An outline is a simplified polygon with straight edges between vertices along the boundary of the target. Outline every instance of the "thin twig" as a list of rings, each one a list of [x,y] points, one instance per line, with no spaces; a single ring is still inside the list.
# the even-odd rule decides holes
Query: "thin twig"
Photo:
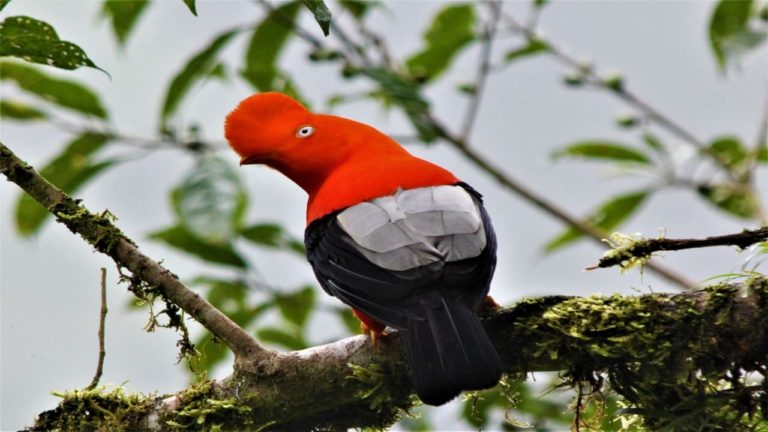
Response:
[[[475,82],[474,90],[467,109],[460,135],[462,141],[467,141],[469,138],[475,123],[486,84],[491,68],[491,58],[493,42],[496,36],[499,21],[502,14],[502,4],[495,0],[488,3],[491,11],[491,15],[489,23],[483,33],[482,46],[480,54]]]
[[[614,94],[643,113],[649,118],[654,120],[670,132],[700,151],[707,152],[707,145],[692,133],[679,124],[656,109],[633,93],[623,87],[618,88],[609,86],[597,73],[593,67],[573,57],[551,41],[547,40],[546,43],[549,53],[566,65],[571,67],[584,74],[585,78],[588,78],[590,83],[609,90]],[[541,36],[537,35],[533,30],[519,23],[515,18],[508,14],[504,14],[505,21],[516,31],[522,34],[529,42],[542,40]]]
[[[90,384],[86,389],[94,389],[98,384],[103,372],[103,365],[106,353],[105,350],[105,321],[108,310],[107,306],[106,289],[106,268],[102,267],[101,270],[101,302],[99,326],[98,332],[99,350],[97,366],[95,374]]]
[[[718,246],[736,246],[743,249],[753,244],[768,240],[768,226],[755,230],[745,230],[740,233],[708,237],[701,239],[670,239],[666,238],[644,239],[633,241],[625,247],[616,248],[610,251],[595,265],[587,269],[590,270],[620,265],[626,261],[634,259],[644,259],[650,257],[654,252],[663,251],[671,251]]]
[[[371,68],[373,64],[366,51],[353,41],[346,33],[343,28],[334,21],[332,21],[330,25],[331,30],[350,54],[348,57],[355,54],[359,59],[362,65],[366,68]]]

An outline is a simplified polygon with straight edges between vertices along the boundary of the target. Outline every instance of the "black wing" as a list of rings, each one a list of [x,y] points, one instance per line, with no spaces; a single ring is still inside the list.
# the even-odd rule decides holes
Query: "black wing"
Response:
[[[336,217],[339,212],[335,212],[311,223],[305,231],[305,243],[308,257],[317,278],[324,290],[329,294],[386,325],[399,329],[406,328],[409,310],[418,304],[420,294],[434,289],[447,298],[462,303],[473,311],[487,294],[496,261],[496,240],[490,219],[482,204],[482,196],[466,184],[458,184],[469,192],[479,207],[486,237],[486,246],[479,256],[458,261],[437,263],[404,271],[387,270],[372,263],[358,251],[350,237],[339,224]]]

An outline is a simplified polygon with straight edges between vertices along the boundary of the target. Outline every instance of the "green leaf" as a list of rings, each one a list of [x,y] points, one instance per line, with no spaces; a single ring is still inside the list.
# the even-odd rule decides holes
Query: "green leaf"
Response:
[[[139,18],[149,4],[149,0],[105,0],[102,9],[102,15],[110,19],[113,31],[118,42],[122,45],[126,44],[127,39]]]
[[[305,7],[312,12],[316,21],[322,30],[324,35],[328,36],[332,17],[332,13],[323,0],[301,0]]]
[[[180,185],[172,193],[173,204],[182,225],[200,239],[210,243],[221,244],[229,243],[235,236],[240,225],[247,203],[247,194],[237,171],[225,160],[219,156],[211,154],[205,154],[198,157],[195,165],[190,169]]]
[[[750,29],[748,24],[751,16],[754,2],[750,0],[719,0],[710,19],[709,30],[710,45],[720,70],[724,70],[728,62],[746,51],[755,47],[764,41],[766,37],[766,31],[757,32]]]
[[[283,228],[277,224],[265,223],[252,225],[241,230],[240,233],[243,237],[257,244],[265,246],[276,247],[278,246],[283,234]]]
[[[411,75],[423,82],[432,80],[445,70],[451,63],[455,55],[470,42],[475,39],[473,28],[475,23],[475,12],[472,4],[459,4],[445,7],[436,15],[424,37],[426,45],[423,49],[406,60],[406,66]]]
[[[550,49],[549,45],[546,42],[536,39],[530,41],[526,46],[510,51],[506,54],[505,59],[508,62],[531,56],[537,54],[548,52]]]
[[[199,258],[208,262],[241,268],[246,268],[248,263],[241,257],[231,244],[220,244],[208,242],[198,238],[191,232],[182,225],[177,225],[167,229],[154,232],[148,236],[152,239],[161,241],[176,249]]]
[[[553,157],[557,158],[568,157],[579,157],[591,159],[601,159],[646,164],[650,164],[651,160],[643,153],[624,144],[606,141],[593,140],[574,143],[554,153]]]
[[[748,151],[736,136],[723,136],[712,141],[709,146],[709,150],[728,166],[730,168],[736,167],[746,160],[748,156]]]
[[[195,0],[182,0],[187,7],[194,16],[197,16],[196,4]]]
[[[207,290],[205,296],[212,305],[224,313],[243,329],[250,325],[261,315],[272,307],[271,303],[258,304],[255,308],[248,303],[248,286],[241,280],[233,280],[208,277],[198,277],[191,281],[191,285],[203,285]],[[206,332],[194,342],[201,355],[193,361],[198,369],[209,370],[224,360],[229,351],[224,344],[218,342],[209,332]]]
[[[300,329],[304,329],[307,322],[315,305],[315,289],[311,286],[307,286],[300,290],[289,294],[278,294],[274,297],[276,304],[284,318],[289,322],[295,325]]]
[[[11,0],[0,0],[0,11],[1,11],[9,4]]]
[[[257,335],[259,340],[269,343],[284,347],[291,350],[300,350],[305,348],[309,345],[302,338],[288,332],[279,328],[271,327],[258,329]]]
[[[240,229],[240,235],[246,239],[258,245],[293,251],[303,256],[306,254],[303,242],[292,237],[278,224],[270,223],[259,223]]]
[[[719,185],[710,185],[700,186],[697,190],[699,194],[709,202],[725,212],[738,217],[746,219],[755,218],[759,216],[759,206],[756,197],[743,187],[738,185],[724,184]]]
[[[641,123],[641,118],[635,115],[631,114],[624,114],[617,116],[616,121],[617,125],[622,128],[629,129],[633,128],[637,126]]]
[[[255,30],[247,47],[245,57],[245,67],[241,75],[257,89],[261,91],[275,90],[275,81],[279,76],[277,64],[280,54],[293,32],[296,18],[300,9],[300,4],[296,2],[290,2],[271,11]]]
[[[223,81],[228,81],[228,72],[225,63],[219,63],[209,72],[209,77],[219,79]]]
[[[0,118],[11,119],[23,121],[40,120],[47,118],[47,114],[40,110],[23,102],[17,101],[0,100]]]
[[[195,278],[190,283],[194,285],[202,285],[207,287],[206,297],[209,302],[218,309],[222,311],[236,323],[242,327],[248,326],[259,316],[274,306],[274,302],[267,302],[261,303],[255,306],[251,306],[248,301],[249,297],[249,288],[244,280],[236,279],[224,279],[204,276]]]
[[[635,212],[637,211],[649,195],[649,190],[643,190],[614,197],[599,206],[597,210],[591,213],[586,219],[588,223],[607,232],[614,230]],[[545,246],[545,252],[551,252],[575,241],[584,236],[585,234],[569,226],[560,234],[548,242]]]
[[[240,30],[234,29],[220,34],[205,48],[190,58],[182,69],[176,74],[168,88],[164,99],[161,117],[161,121],[162,129],[166,129],[167,120],[175,113],[181,102],[193,86],[199,81],[209,76],[219,63],[218,58],[219,53],[232,39]]]
[[[358,20],[358,21],[363,19],[369,10],[373,7],[380,5],[380,2],[372,0],[340,0],[339,3],[340,6],[350,12],[354,18]]]
[[[11,56],[20,58],[30,62],[48,65],[63,69],[72,70],[84,66],[91,67],[101,70],[91,60],[80,47],[70,42],[60,40],[53,27],[47,23],[25,16],[7,17],[0,25],[0,56]]]
[[[248,291],[248,288],[244,281],[235,279],[230,280],[212,277],[200,276],[192,280],[189,284],[197,286],[204,286],[207,290],[206,298],[215,307],[228,315],[234,309],[242,309],[246,303]],[[227,303],[235,304],[236,306],[227,306]],[[245,324],[239,322],[237,324]]]
[[[40,170],[41,175],[66,193],[73,194],[89,181],[107,168],[113,165],[115,161],[109,161],[97,162],[93,161],[93,155],[106,145],[110,139],[110,136],[92,133],[84,133],[70,142],[60,154]],[[16,223],[19,233],[24,236],[29,236],[39,231],[45,221],[50,216],[50,212],[27,194],[22,194],[17,202],[16,211]]]
[[[644,143],[653,150],[657,153],[662,154],[666,154],[667,152],[659,138],[654,135],[650,133],[644,133],[642,137]]]
[[[216,339],[210,332],[206,331],[199,337],[194,340],[194,345],[200,356],[192,357],[187,359],[195,370],[210,371],[216,366],[225,360],[230,351],[225,344]]]
[[[84,114],[106,119],[108,116],[97,95],[87,87],[77,82],[54,78],[41,72],[37,69],[20,63],[0,62],[0,80],[13,80],[22,89],[52,103]]]
[[[757,154],[756,158],[758,162],[764,163],[768,163],[768,143],[765,143],[767,144],[763,144],[757,151]]]

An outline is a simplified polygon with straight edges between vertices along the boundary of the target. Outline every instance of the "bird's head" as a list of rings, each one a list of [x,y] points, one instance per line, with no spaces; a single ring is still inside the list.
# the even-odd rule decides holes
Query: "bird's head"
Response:
[[[360,159],[377,160],[383,155],[408,154],[401,146],[374,128],[352,120],[331,115],[314,114],[297,101],[286,95],[274,91],[251,96],[241,102],[226,118],[225,135],[231,146],[240,157],[240,164],[265,164],[282,172],[310,193],[325,181],[329,175],[345,164],[356,164]]]
[[[251,96],[244,100],[227,116],[225,124],[225,135],[230,145],[240,157],[240,164],[254,164],[263,163],[268,164],[274,160],[284,157],[286,153],[294,152],[303,144],[310,140],[316,131],[313,120],[315,116],[297,101],[283,94],[274,92],[268,92]]]

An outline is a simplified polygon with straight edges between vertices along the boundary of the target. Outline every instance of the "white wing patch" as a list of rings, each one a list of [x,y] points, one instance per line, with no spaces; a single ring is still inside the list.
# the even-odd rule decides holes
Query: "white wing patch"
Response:
[[[339,224],[354,242],[353,246],[374,264],[390,270],[401,271],[439,262],[451,262],[478,256],[486,246],[485,232],[478,206],[466,190],[458,186],[436,186],[407,190],[398,190],[395,194],[374,199],[348,208],[336,216]]]

